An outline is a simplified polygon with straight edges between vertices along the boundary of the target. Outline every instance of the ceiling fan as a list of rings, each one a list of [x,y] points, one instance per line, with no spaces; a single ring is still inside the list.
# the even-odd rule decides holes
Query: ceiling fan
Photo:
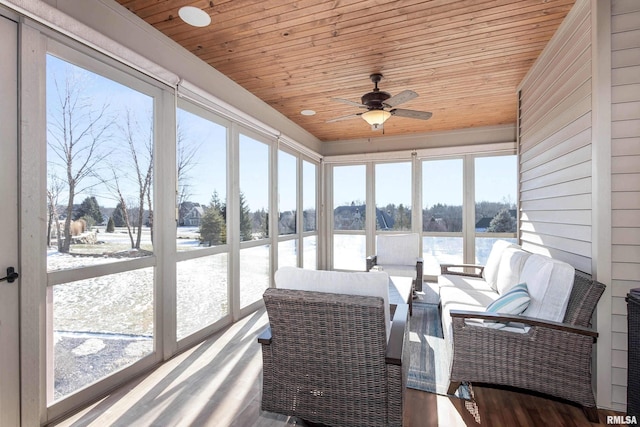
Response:
[[[361,108],[367,108],[365,112],[353,114],[332,119],[326,122],[329,123],[345,120],[360,116],[371,125],[372,130],[382,129],[383,123],[390,117],[394,115],[402,117],[417,119],[422,120],[427,120],[432,117],[432,113],[405,109],[393,108],[397,106],[418,97],[417,93],[411,90],[405,90],[393,96],[388,93],[379,89],[378,84],[384,76],[379,73],[370,74],[371,81],[375,84],[373,91],[369,92],[362,96],[360,103],[340,98],[331,98],[332,100]]]

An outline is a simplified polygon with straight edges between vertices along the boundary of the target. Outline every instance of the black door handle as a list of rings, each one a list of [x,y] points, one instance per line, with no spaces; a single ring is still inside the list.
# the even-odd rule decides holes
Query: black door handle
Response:
[[[14,267],[9,267],[5,270],[7,271],[7,276],[2,278],[0,278],[0,281],[5,281],[5,280],[10,283],[13,283],[19,276],[19,274],[15,271]]]

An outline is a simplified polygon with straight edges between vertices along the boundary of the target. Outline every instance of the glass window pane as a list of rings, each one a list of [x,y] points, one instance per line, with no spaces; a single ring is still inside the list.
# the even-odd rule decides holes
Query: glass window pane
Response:
[[[153,174],[153,98],[140,92],[51,55],[47,55],[46,97],[47,119],[47,266],[50,271],[109,262],[125,257],[149,256],[153,251],[151,229],[153,222],[152,178]]]
[[[316,220],[316,196],[317,174],[317,166],[314,164],[307,161],[303,161],[303,231],[314,231],[317,229]]]
[[[58,399],[76,391],[144,357],[153,351],[154,320],[153,311],[153,284],[154,278],[153,267],[67,283],[49,288],[52,293],[53,333],[53,363],[55,371],[55,383],[54,400]]]
[[[225,253],[184,261],[177,263],[177,293],[176,297],[177,339],[179,340],[214,323],[228,314],[228,286],[227,281],[228,257],[226,253]]]
[[[517,208],[516,204],[517,198],[517,156],[506,156],[484,157],[475,159],[475,232],[502,233],[515,233],[517,228]]]
[[[270,189],[269,182],[269,146],[263,143],[241,134],[240,140],[240,236],[242,241],[265,238],[269,237],[268,221],[268,210]]]
[[[337,166],[333,168],[334,214],[334,230],[364,230],[365,226],[366,204],[366,169],[365,165],[357,165],[353,166]]]
[[[423,196],[423,232],[462,232],[463,204],[463,163],[462,159],[424,161],[422,174]]]
[[[279,211],[278,222],[279,235],[296,234],[297,192],[297,159],[292,155],[280,150],[278,153],[278,198],[279,202],[278,207]]]
[[[261,299],[265,290],[269,287],[270,283],[269,269],[270,249],[270,245],[264,245],[251,248],[241,249],[240,252],[240,302],[241,308],[245,307]]]
[[[278,268],[285,266],[290,266],[297,267],[297,253],[298,239],[283,241],[278,243]]]
[[[424,275],[440,275],[440,264],[459,264],[463,263],[463,237],[437,237],[425,236],[423,239],[423,249],[424,271]]]
[[[226,162],[227,128],[183,109],[177,109],[177,151],[176,155],[177,165],[178,193],[177,197],[178,209],[177,247],[178,251],[189,250],[226,243]]]
[[[333,236],[334,238],[333,252],[334,254],[334,269],[343,270],[351,270],[362,271],[366,270],[366,237],[363,235],[339,235],[337,234]]]
[[[317,269],[317,236],[308,236],[303,238],[303,268],[308,269]]]
[[[407,162],[401,163],[392,163],[376,164],[375,171],[376,230],[385,230],[404,231],[411,230],[411,204],[412,194],[411,163]]]

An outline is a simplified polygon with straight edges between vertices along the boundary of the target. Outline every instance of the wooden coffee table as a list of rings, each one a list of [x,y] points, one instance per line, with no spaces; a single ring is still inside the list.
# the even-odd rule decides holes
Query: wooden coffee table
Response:
[[[411,277],[393,276],[389,276],[389,298],[391,313],[392,317],[396,307],[399,304],[409,304],[409,313],[412,314],[413,288],[413,280]]]

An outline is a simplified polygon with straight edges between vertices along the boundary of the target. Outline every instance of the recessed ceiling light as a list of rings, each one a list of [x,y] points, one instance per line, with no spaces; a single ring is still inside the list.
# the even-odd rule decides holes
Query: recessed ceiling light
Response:
[[[311,110],[306,109],[301,111],[301,114],[307,116],[312,116],[316,114],[316,111],[312,110]]]
[[[197,27],[205,27],[211,24],[211,17],[204,11],[198,8],[191,6],[184,6],[179,9],[178,13],[181,19],[190,25]]]

